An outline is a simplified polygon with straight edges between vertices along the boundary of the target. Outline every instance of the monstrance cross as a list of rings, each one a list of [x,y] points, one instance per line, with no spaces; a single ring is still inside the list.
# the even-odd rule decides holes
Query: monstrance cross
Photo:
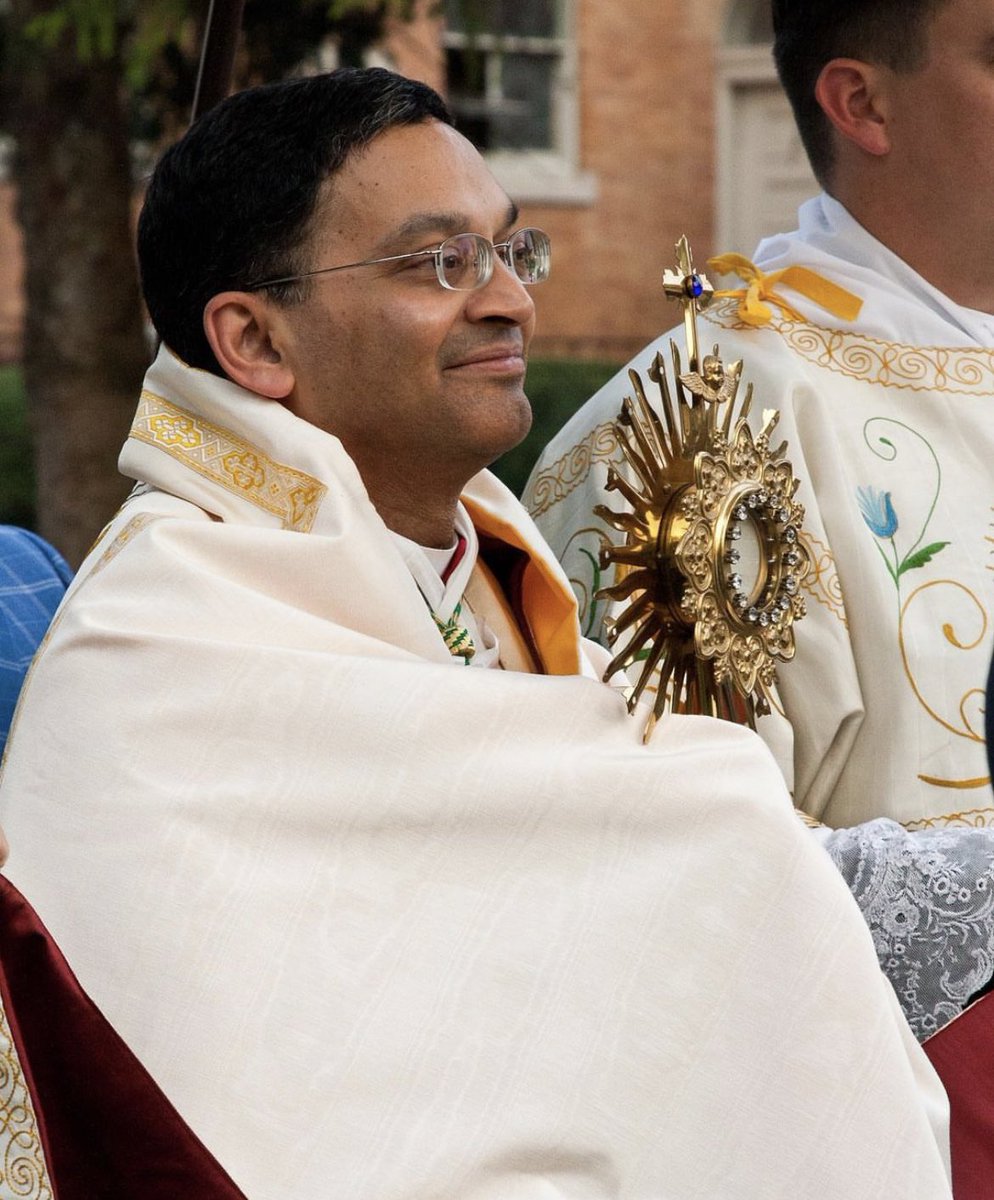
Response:
[[[676,245],[677,257],[677,270],[665,269],[663,275],[663,290],[667,298],[679,301],[683,308],[688,366],[689,371],[700,371],[700,362],[696,320],[697,312],[709,305],[715,291],[706,276],[695,271],[690,247],[686,236],[682,236]]]

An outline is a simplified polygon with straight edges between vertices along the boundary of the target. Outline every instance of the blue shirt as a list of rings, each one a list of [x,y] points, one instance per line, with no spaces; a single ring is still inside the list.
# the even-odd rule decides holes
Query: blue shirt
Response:
[[[72,572],[60,555],[42,539],[33,533],[11,526],[0,525],[0,754],[4,747],[19,692],[32,658],[72,577]]]

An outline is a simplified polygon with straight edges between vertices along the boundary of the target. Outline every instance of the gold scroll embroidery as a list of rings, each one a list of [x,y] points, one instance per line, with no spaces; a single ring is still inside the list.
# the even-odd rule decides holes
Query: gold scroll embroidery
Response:
[[[594,463],[620,460],[621,453],[615,430],[614,420],[599,424],[580,442],[536,477],[526,504],[534,518],[540,516],[562,500],[585,481]]]
[[[305,532],[310,529],[327,488],[316,479],[271,458],[233,432],[187,412],[163,398],[145,390],[143,394],[129,436],[160,449],[195,472],[279,518],[285,528]]]
[[[767,326],[781,336],[797,354],[820,367],[879,386],[929,392],[973,395],[987,398],[994,390],[994,349],[974,348],[923,347],[886,341],[849,331],[834,330],[807,323],[774,317]],[[703,316],[718,327],[733,329],[748,329],[737,315],[737,302],[733,300],[716,301]]]
[[[848,622],[835,560],[829,548],[805,530],[800,535],[809,551],[811,566],[802,584],[802,589],[818,603],[828,608],[847,630]]]
[[[988,561],[986,568],[989,572],[994,572],[994,561],[990,561],[994,558],[994,536],[987,534],[984,539],[992,548],[988,552]],[[994,520],[988,523],[988,528],[994,531]],[[994,514],[994,506],[990,511]]]
[[[0,1196],[16,1197],[20,1200],[53,1200],[53,1190],[45,1158],[32,1098],[25,1080],[6,1014],[0,1010]]]
[[[904,828],[912,832],[925,829],[958,827],[979,828],[994,826],[994,807],[985,807],[931,817],[924,818],[914,821],[901,823]]]
[[[920,585],[906,600],[900,612],[898,632],[899,644],[905,674],[917,700],[930,717],[951,734],[983,745],[984,735],[971,718],[969,707],[972,701],[977,710],[978,717],[982,715],[984,695],[982,688],[971,688],[961,697],[956,716],[940,713],[928,703],[921,685],[914,672],[905,640],[905,626],[908,610],[918,597],[931,590],[940,588],[958,592],[968,598],[978,622],[978,628],[973,637],[966,641],[962,640],[950,620],[943,623],[941,630],[943,638],[950,646],[963,651],[974,650],[982,644],[985,638],[988,622],[987,613],[977,596],[963,584],[951,579],[939,579]],[[991,781],[989,776],[960,779],[947,779],[920,774],[918,778],[923,782],[936,787],[962,790],[987,787]]]
[[[829,370],[884,387],[988,397],[994,390],[994,349],[974,348],[923,347],[881,340],[849,331],[834,330],[807,323],[773,317],[768,327],[781,336],[799,356]],[[621,456],[609,421],[594,428],[589,435],[536,477],[528,504],[534,516],[542,515],[583,482],[595,461],[613,461]],[[747,329],[738,315],[736,299],[716,300],[702,316],[711,323],[727,329]]]

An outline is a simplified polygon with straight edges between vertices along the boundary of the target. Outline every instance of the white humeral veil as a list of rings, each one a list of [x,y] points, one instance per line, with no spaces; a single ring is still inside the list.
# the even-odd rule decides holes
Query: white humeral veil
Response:
[[[470,670],[454,662],[340,443],[280,408],[163,354],[150,371],[122,468],[153,486],[126,504],[85,563],[27,683],[4,771],[1,813],[13,846],[9,873],[42,915],[87,989],[197,1133],[252,1200],[468,1200],[781,1198],[937,1200],[948,1195],[945,1098],[877,966],[868,930],[834,866],[797,820],[772,757],[751,732],[698,717],[665,720],[648,748],[617,694],[591,677]],[[515,500],[485,473],[470,484],[464,501],[480,531],[527,548],[534,585],[527,620],[546,665],[583,659],[565,580]]]

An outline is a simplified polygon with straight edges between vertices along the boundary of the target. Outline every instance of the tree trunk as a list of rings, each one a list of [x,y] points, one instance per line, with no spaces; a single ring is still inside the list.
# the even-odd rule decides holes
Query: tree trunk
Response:
[[[21,86],[11,106],[10,127],[17,144],[15,167],[26,260],[26,313],[23,360],[30,424],[34,442],[39,530],[76,566],[129,488],[116,469],[116,458],[137,402],[142,375],[149,358],[136,274],[131,221],[131,177],[124,121],[120,59],[78,61],[74,31],[66,31],[53,48],[25,42],[16,34],[34,15],[51,7],[45,0],[14,0],[12,7],[17,64]]]

